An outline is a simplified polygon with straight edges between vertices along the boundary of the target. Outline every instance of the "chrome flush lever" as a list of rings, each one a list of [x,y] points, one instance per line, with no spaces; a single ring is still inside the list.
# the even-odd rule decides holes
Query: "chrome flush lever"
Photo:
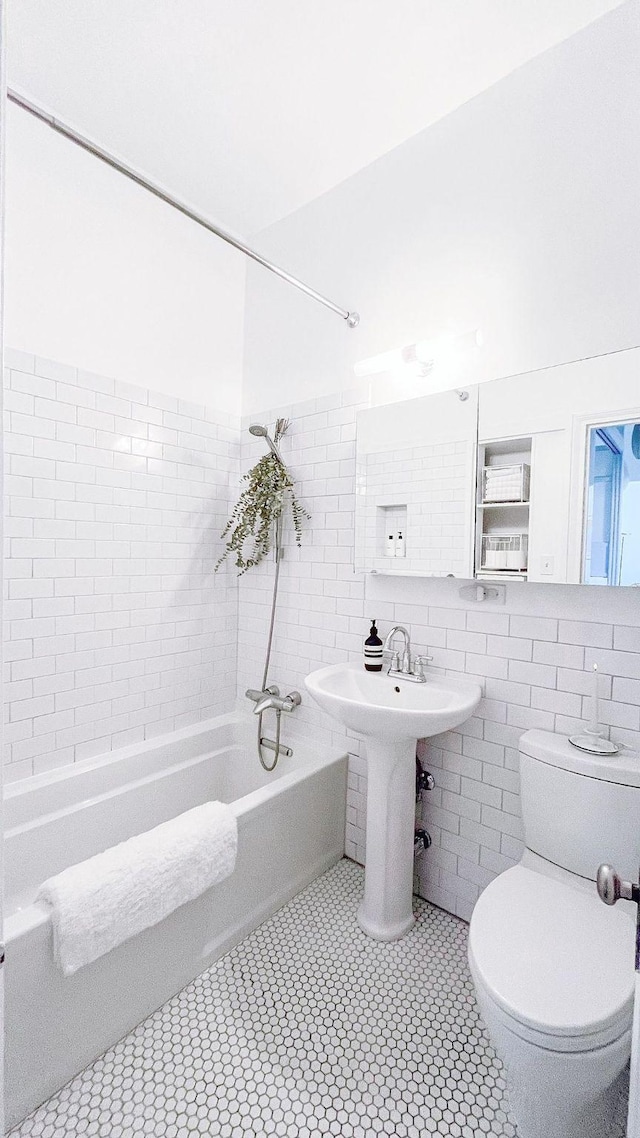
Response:
[[[633,901],[640,905],[640,885],[632,882],[621,880],[616,871],[610,865],[603,864],[598,868],[596,881],[598,894],[603,902],[608,905],[613,905],[620,899]]]

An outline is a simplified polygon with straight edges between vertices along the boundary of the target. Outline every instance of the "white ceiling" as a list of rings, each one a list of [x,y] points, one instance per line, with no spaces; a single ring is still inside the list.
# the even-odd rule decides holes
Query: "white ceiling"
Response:
[[[239,233],[252,234],[300,207],[429,125],[508,73],[619,4],[618,0],[189,0],[8,0],[8,81],[218,221]]]

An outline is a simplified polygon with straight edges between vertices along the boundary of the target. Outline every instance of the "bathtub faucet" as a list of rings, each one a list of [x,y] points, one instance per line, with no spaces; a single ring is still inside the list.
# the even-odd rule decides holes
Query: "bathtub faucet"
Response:
[[[254,714],[259,715],[265,711],[271,709],[281,712],[293,712],[301,703],[301,694],[297,691],[292,691],[287,696],[281,697],[277,685],[271,685],[263,691],[252,689],[246,691],[246,697],[255,701]]]

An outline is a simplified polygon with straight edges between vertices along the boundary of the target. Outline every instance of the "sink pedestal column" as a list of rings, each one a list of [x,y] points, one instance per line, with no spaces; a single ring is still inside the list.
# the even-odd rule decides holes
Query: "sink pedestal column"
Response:
[[[411,927],[414,921],[412,907],[414,856],[416,740],[380,740],[368,737],[366,741],[367,775],[368,779],[366,857],[364,897],[358,911],[358,921],[362,929],[373,938],[385,941],[401,938]]]

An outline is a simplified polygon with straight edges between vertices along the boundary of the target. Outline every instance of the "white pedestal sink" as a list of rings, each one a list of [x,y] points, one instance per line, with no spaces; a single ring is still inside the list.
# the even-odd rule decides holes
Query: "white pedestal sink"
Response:
[[[322,708],[345,726],[365,736],[368,781],[366,859],[364,897],[357,915],[361,928],[377,940],[392,940],[403,936],[413,924],[412,906],[415,800],[415,756],[417,740],[448,730],[463,723],[478,706],[482,694],[479,684],[464,679],[429,676],[425,683],[414,683],[386,673],[368,673],[361,665],[337,664],[312,672],[305,680],[307,690]]]

